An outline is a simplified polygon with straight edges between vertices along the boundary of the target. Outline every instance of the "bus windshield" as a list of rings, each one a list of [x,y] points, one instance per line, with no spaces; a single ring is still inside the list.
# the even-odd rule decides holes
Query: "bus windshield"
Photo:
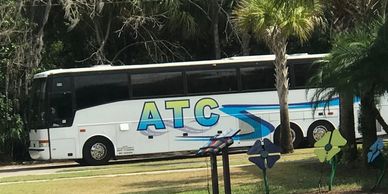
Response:
[[[30,128],[33,129],[38,129],[47,128],[46,123],[46,118],[45,120],[46,114],[46,79],[42,78],[38,79],[34,79],[33,81],[32,88],[32,99],[30,103],[30,107],[31,107],[29,116],[29,120]]]

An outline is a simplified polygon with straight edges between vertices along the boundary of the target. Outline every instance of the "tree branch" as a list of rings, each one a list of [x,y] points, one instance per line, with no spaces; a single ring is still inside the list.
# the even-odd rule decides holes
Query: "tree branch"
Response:
[[[388,135],[388,125],[385,121],[383,117],[381,115],[379,110],[375,107],[373,107],[373,110],[376,117],[376,119],[383,128],[383,129]]]

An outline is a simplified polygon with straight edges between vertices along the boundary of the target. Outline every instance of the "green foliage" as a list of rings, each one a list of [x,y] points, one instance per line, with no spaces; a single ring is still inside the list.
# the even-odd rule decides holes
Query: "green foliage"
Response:
[[[314,28],[317,25],[323,24],[322,16],[323,14],[323,5],[318,1],[313,1],[314,3],[309,4],[281,2],[277,2],[270,0],[243,0],[234,13],[235,19],[235,23],[239,26],[241,30],[251,32],[255,34],[260,39],[267,37],[271,37],[274,30],[276,29],[280,30],[284,37],[295,36],[297,37],[299,41],[303,43],[309,39]]]
[[[42,66],[38,67],[39,68],[34,69],[34,73],[36,73],[41,72],[46,70],[58,68],[60,64],[57,63],[60,63],[63,56],[64,50],[64,44],[62,41],[58,40],[56,40],[47,45],[42,54],[43,55],[42,62]]]
[[[376,21],[367,26],[368,25],[362,25],[351,31],[347,31],[337,34],[334,39],[332,49],[328,56],[322,60],[316,62],[320,64],[317,72],[310,78],[307,84],[309,88],[316,88],[312,101],[329,100],[335,96],[342,92],[350,92],[354,94],[360,94],[360,87],[362,87],[361,79],[355,75],[367,73],[359,68],[359,62],[367,56],[369,48],[370,48],[377,35],[377,29],[381,26],[380,22]]]
[[[12,103],[6,100],[6,99],[2,94],[0,97],[0,112],[3,112],[0,116],[0,152],[5,153],[14,159],[22,159],[20,158],[26,155],[24,153],[27,151],[24,149],[20,149],[16,150],[15,148],[26,147],[27,143],[28,133],[24,129],[22,120],[19,114],[15,114],[13,110]]]
[[[331,30],[335,32],[339,32],[349,30],[356,28],[361,24],[368,24],[375,21],[376,18],[385,17],[386,6],[387,0],[370,0],[366,1],[362,0],[340,0],[342,1],[334,0],[326,1],[327,9],[327,19],[330,24]]]
[[[26,42],[26,36],[29,31],[30,24],[28,18],[23,15],[23,2],[10,0],[1,1],[0,12],[0,66],[0,113],[0,151],[13,159],[25,159],[28,138],[28,134],[24,129],[22,119],[20,115],[23,109],[22,104],[25,96],[24,89],[28,72],[26,65],[26,48],[30,46],[30,44]]]
[[[329,100],[338,95],[348,94],[361,97],[361,103],[359,119],[359,126],[363,135],[363,155],[366,162],[366,154],[372,142],[374,142],[376,137],[376,114],[375,112],[376,106],[374,98],[379,96],[385,92],[386,84],[388,83],[385,75],[388,69],[386,63],[383,59],[385,54],[388,54],[383,48],[387,46],[380,40],[383,29],[380,20],[375,21],[367,24],[360,24],[354,29],[350,31],[340,33],[335,37],[332,50],[328,56],[320,62],[319,70],[314,76],[309,79],[309,87],[317,88],[313,95],[312,101],[325,100]],[[342,129],[347,131],[355,129]],[[380,29],[379,37],[377,31]],[[353,118],[354,115],[348,115]]]
[[[160,12],[165,12],[167,17],[167,27],[166,25],[168,31],[173,33],[173,32],[177,31],[181,33],[183,37],[188,38],[194,38],[199,32],[198,22],[198,17],[202,17],[203,13],[195,13],[197,7],[194,6],[192,2],[184,0],[168,0],[166,1],[162,1],[159,6],[161,10]]]
[[[388,71],[388,67],[387,63],[388,59],[388,24],[386,19],[384,24],[379,23],[378,28],[375,29],[373,33],[374,39],[366,53],[364,58],[360,60],[356,67],[358,70],[355,74],[355,81],[360,82],[361,87],[365,90],[372,86],[374,87],[375,93],[378,97],[388,91],[388,79],[386,74]]]

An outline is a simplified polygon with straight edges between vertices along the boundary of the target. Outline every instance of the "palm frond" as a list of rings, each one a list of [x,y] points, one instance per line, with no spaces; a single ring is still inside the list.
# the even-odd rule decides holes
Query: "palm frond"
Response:
[[[362,26],[350,32],[344,32],[337,35],[334,40],[333,47],[329,55],[319,62],[319,71],[308,80],[308,88],[317,88],[314,93],[310,101],[329,100],[336,95],[345,92],[350,92],[353,94],[359,94],[363,86],[368,85],[370,78],[365,77],[367,76],[374,77],[367,73],[367,70],[360,67],[369,67],[361,62],[368,56],[368,51],[376,37],[376,27],[374,23],[368,26]],[[379,22],[376,22],[377,27]]]
[[[324,23],[322,18],[323,14],[323,5],[318,1],[309,0],[307,4],[299,3],[278,3],[281,1],[263,0],[242,0],[233,13],[235,23],[241,31],[252,31],[260,39],[265,39],[274,28],[280,30],[285,37],[296,36],[302,43],[309,39],[314,28],[318,25],[323,25]]]

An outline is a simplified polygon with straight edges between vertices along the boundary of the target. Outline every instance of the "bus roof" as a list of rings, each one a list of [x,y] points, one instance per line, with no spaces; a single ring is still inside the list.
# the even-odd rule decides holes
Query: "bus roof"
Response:
[[[217,60],[207,60],[197,61],[179,62],[165,63],[149,64],[127,65],[120,66],[102,65],[98,65],[90,67],[77,68],[61,69],[56,69],[43,72],[34,75],[34,78],[44,78],[50,75],[74,73],[89,72],[113,71],[118,70],[144,69],[153,68],[183,67],[197,66],[208,65],[222,65],[244,63],[252,63],[267,62],[275,60],[275,55],[254,55],[252,56],[240,56],[225,58]],[[328,54],[312,54],[302,53],[300,54],[295,54],[287,55],[287,60],[309,60],[320,59]]]

